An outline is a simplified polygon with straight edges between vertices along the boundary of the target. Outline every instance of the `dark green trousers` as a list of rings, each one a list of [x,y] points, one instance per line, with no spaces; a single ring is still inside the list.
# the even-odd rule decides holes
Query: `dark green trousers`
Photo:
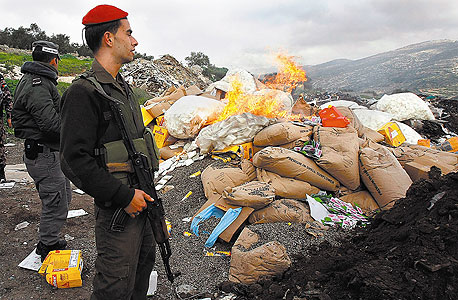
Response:
[[[96,236],[97,258],[95,263],[96,273],[93,282],[93,293],[90,300],[120,299],[118,300],[137,300],[146,299],[150,274],[153,268],[155,260],[155,243],[150,224],[147,218],[146,210],[135,218],[128,217],[123,231],[119,232],[110,230],[110,225],[114,210],[99,209],[96,205],[95,210],[96,223],[95,232]]]

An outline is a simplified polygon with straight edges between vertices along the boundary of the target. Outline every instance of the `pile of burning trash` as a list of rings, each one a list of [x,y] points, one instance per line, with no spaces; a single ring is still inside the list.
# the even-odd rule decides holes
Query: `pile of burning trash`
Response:
[[[265,277],[281,274],[292,265],[286,248],[274,240],[257,248],[250,248],[259,237],[243,225],[279,222],[301,223],[316,228],[335,226],[350,228],[366,225],[374,214],[391,209],[398,200],[404,198],[412,183],[427,178],[430,169],[437,166],[443,174],[457,172],[458,166],[458,137],[439,123],[447,134],[435,144],[406,124],[405,120],[421,120],[432,121],[436,118],[426,101],[411,93],[385,95],[368,108],[347,100],[330,101],[319,106],[315,103],[308,103],[302,96],[295,102],[290,93],[298,83],[306,80],[305,72],[295,65],[291,57],[278,55],[280,69],[273,82],[260,82],[245,70],[231,70],[221,81],[211,84],[205,91],[196,86],[172,86],[159,97],[148,100],[142,108],[145,123],[153,130],[162,161],[157,176],[160,183],[175,167],[188,165],[208,154],[220,164],[211,165],[201,172],[202,186],[207,200],[193,216],[191,228],[194,234],[199,235],[199,226],[212,217],[219,219],[204,246],[211,247],[217,239],[233,243],[229,279],[233,282],[247,284],[254,283]]]

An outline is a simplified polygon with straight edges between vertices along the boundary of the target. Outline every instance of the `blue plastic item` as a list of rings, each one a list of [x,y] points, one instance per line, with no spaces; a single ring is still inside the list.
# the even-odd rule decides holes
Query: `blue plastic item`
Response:
[[[212,247],[216,241],[217,237],[238,217],[242,209],[240,206],[239,208],[233,209],[230,208],[224,215],[221,220],[218,224],[213,230],[211,234],[207,240],[205,244],[205,247]]]
[[[216,207],[212,204],[206,208],[193,218],[191,225],[191,229],[196,236],[199,236],[199,226],[201,222],[206,220],[213,216],[217,218],[222,218],[224,214],[223,210]],[[204,232],[207,233],[209,232]]]

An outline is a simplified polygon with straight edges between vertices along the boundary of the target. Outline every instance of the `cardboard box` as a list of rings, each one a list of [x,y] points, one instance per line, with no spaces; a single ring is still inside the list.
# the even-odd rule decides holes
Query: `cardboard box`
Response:
[[[146,106],[145,107],[145,108],[153,118],[155,118],[159,116],[164,114],[164,112],[168,110],[174,102],[166,100],[165,101],[159,102],[154,102]]]
[[[230,242],[233,236],[242,225],[248,218],[255,209],[250,207],[242,207],[242,209],[238,217],[219,235],[220,236],[218,237],[227,242]],[[230,208],[234,209],[239,207],[228,204],[222,197],[216,201],[215,206],[225,211],[226,211]]]
[[[164,123],[164,116],[162,115],[157,117],[156,118],[156,125],[161,126],[163,127]]]
[[[58,288],[63,288],[82,287],[81,273],[83,268],[83,262],[80,250],[57,250],[49,252],[49,253],[39,270],[39,274],[45,277],[48,283]]]
[[[421,179],[428,179],[428,173],[433,165],[442,170],[442,175],[445,175],[451,172],[456,170],[456,168],[450,165],[444,164],[440,162],[424,156],[425,157],[419,157],[410,162],[406,163],[403,167],[413,182],[417,181]]]
[[[153,128],[154,137],[158,148],[161,148],[172,144],[177,141],[169,135],[168,130],[164,127],[160,127],[162,126],[155,125]]]
[[[406,139],[399,127],[396,123],[392,122],[388,122],[381,128],[377,131],[385,137],[385,142],[392,146],[397,147],[399,146],[406,141]]]
[[[237,218],[218,236],[218,237],[227,242],[230,242],[232,238],[237,231],[248,218],[255,209],[248,207],[242,207],[242,210]],[[225,211],[226,211],[230,208],[238,208],[235,206],[230,205],[220,196],[212,197],[207,200],[202,207],[198,210],[194,216],[198,215],[202,211],[209,206],[213,204],[217,207]]]

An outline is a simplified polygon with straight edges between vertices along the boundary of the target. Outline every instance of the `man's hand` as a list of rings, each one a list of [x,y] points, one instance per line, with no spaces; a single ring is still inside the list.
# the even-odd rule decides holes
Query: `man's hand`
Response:
[[[12,123],[11,118],[8,118],[7,121],[8,127],[11,128],[12,128]]]
[[[143,191],[141,190],[135,189],[135,193],[129,205],[123,209],[133,218],[141,213],[147,206],[146,201],[147,201],[153,202],[153,199],[147,194]]]

